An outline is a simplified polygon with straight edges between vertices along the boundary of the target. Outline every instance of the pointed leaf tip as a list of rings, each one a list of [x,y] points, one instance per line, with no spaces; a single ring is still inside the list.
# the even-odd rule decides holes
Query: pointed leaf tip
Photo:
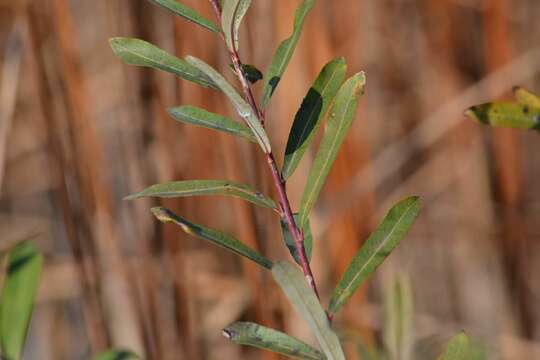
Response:
[[[220,32],[219,28],[211,21],[205,18],[199,14],[194,10],[186,6],[175,0],[149,0],[159,6],[169,11],[178,16],[185,18],[185,19],[201,26],[213,32],[218,33]]]

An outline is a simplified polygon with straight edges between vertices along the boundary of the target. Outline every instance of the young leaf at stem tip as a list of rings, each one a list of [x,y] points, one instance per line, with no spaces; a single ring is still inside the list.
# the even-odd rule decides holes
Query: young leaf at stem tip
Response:
[[[300,266],[301,264],[300,255],[298,254],[294,239],[289,231],[288,226],[284,219],[281,217],[280,222],[282,233],[283,238],[286,246],[294,259]],[[309,221],[302,230],[304,234],[304,246],[306,254],[308,261],[312,260],[311,259],[312,253],[312,249],[313,241],[311,229]],[[293,214],[295,220],[298,224],[299,214],[295,213],[297,214]]]
[[[330,110],[330,115],[327,123],[325,132],[309,174],[307,182],[301,202],[300,209],[300,227],[304,226],[323,186],[330,169],[338,153],[340,147],[345,138],[355,116],[359,99],[363,93],[365,82],[365,76],[363,72],[360,72],[351,77],[342,85],[337,94]]]
[[[308,285],[301,271],[294,265],[288,262],[280,261],[273,266],[272,273],[274,279],[280,286],[291,303],[307,322],[326,356],[326,360],[346,360],[338,338],[331,328],[327,316],[314,292]]]
[[[195,125],[228,133],[240,137],[244,138],[252,142],[257,143],[257,141],[252,132],[247,126],[223,116],[206,111],[206,110],[191,106],[181,106],[168,109],[168,113],[175,119],[178,121]]]
[[[223,76],[209,65],[197,58],[190,56],[186,57],[186,61],[196,67],[208,76],[213,82],[229,99],[238,113],[244,120],[251,129],[259,144],[265,153],[271,153],[271,146],[268,137],[257,116],[253,111],[250,106],[239,94],[233,86],[229,84]]]
[[[320,351],[315,349],[309,345],[297,339],[279,331],[253,323],[247,322],[237,322],[223,329],[223,333],[226,338],[237,344],[250,346],[281,354],[295,359],[316,360],[325,360],[324,356]]]
[[[265,82],[261,106],[265,108],[278,85],[288,64],[291,59],[301,34],[305,18],[315,4],[315,0],[304,0],[299,6],[295,12],[295,16],[292,35],[281,43],[278,47],[273,57],[265,76]]]
[[[221,22],[222,20],[222,28],[229,51],[236,51],[238,48],[238,36],[239,28],[243,18],[245,15],[251,4],[251,0],[225,0],[223,6]]]
[[[335,314],[349,299],[367,277],[373,273],[376,269],[399,243],[406,234],[414,222],[420,210],[420,202],[418,197],[413,196],[405,199],[393,206],[378,227],[370,236],[354,257],[348,267],[340,281],[333,292],[328,310],[329,314]]]
[[[7,272],[0,298],[0,346],[2,354],[6,359],[10,359],[17,360],[21,358],[33,310],[35,296],[39,285],[39,278],[43,263],[43,259],[41,254],[35,245],[31,242],[24,242],[15,246],[7,255]]]
[[[175,0],[149,0],[159,6],[163,8],[168,10],[173,13],[205,28],[213,32],[218,33],[220,32],[219,28],[212,22],[199,14],[194,10],[182,4]]]
[[[205,87],[217,88],[213,83],[211,79],[198,69],[184,60],[176,57],[148,42],[134,38],[116,37],[109,40],[110,45],[114,53],[122,60],[128,64],[138,66],[149,67],[171,73],[186,80],[191,81]]]
[[[491,102],[470,107],[470,108],[465,111],[465,115],[485,125],[498,126],[522,129],[529,129],[540,130],[540,108],[537,108],[522,104],[507,102]]]
[[[224,248],[237,254],[245,257],[253,261],[266,269],[272,269],[273,263],[268,259],[230,235],[225,233],[198,225],[187,220],[175,214],[171,211],[162,207],[155,207],[151,209],[154,216],[160,221],[164,223],[171,222],[181,227],[182,230],[188,234],[209,241],[214,244]]]
[[[540,98],[536,95],[521,87],[514,87],[513,89],[514,95],[517,100],[520,104],[538,108],[540,109]]]
[[[124,200],[131,200],[143,197],[155,197],[166,198],[211,195],[219,195],[234,196],[261,206],[275,209],[276,205],[273,200],[254,190],[247,185],[225,180],[187,180],[183,181],[176,181],[153,185],[137,193],[127,196]]]
[[[288,179],[293,173],[297,167],[301,159],[311,143],[330,104],[334,98],[344,80],[347,67],[344,58],[339,58],[331,61],[323,67],[317,78],[304,99],[295,117],[289,136],[285,152],[282,174],[284,179]]]

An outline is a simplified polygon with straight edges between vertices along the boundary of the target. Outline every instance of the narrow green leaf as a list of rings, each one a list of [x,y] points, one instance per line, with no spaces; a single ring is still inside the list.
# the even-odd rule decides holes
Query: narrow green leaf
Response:
[[[348,79],[340,88],[336,96],[330,112],[330,116],[326,128],[326,130],[308,177],[307,182],[301,202],[300,213],[300,227],[304,226],[323,186],[330,169],[338,153],[340,147],[351,125],[356,113],[359,98],[363,92],[365,81],[364,73],[360,72]]]
[[[233,342],[237,344],[250,346],[281,354],[296,359],[321,360],[327,359],[322,353],[309,345],[297,339],[279,331],[253,323],[247,322],[236,322],[223,330],[224,336]]]
[[[165,223],[170,222],[174,223],[182,228],[183,231],[190,235],[209,241],[214,244],[224,248],[249,259],[255,262],[265,268],[271,269],[273,264],[272,262],[257,252],[244,244],[235,238],[225,233],[198,225],[190,222],[167,209],[160,207],[155,207],[151,209],[154,216],[160,221]]]
[[[540,108],[536,108],[521,104],[506,102],[493,102],[474,106],[465,111],[465,115],[486,125],[508,127],[522,129],[531,129],[540,130]]]
[[[294,239],[288,229],[286,222],[281,218],[280,221],[282,233],[283,238],[286,246],[296,262],[300,265],[301,264],[300,257],[296,250]],[[304,245],[307,257],[309,261],[311,260],[312,252],[313,239],[310,225],[308,220],[308,223],[304,226],[303,230],[304,234]],[[299,216],[298,214],[294,214],[295,221],[298,222]]]
[[[141,357],[132,352],[125,350],[109,350],[107,351],[99,354],[94,357],[93,360],[136,360],[141,359]]]
[[[284,161],[282,172],[283,179],[288,179],[296,169],[302,157],[311,143],[330,104],[334,98],[344,80],[347,67],[344,58],[339,58],[333,60],[324,66],[317,78],[304,99],[299,110],[296,115],[290,132],[285,152]]]
[[[196,107],[188,106],[181,106],[168,109],[169,114],[177,120],[183,122],[207,128],[222,131],[237,136],[242,137],[252,142],[257,142],[257,141],[252,132],[248,127],[242,124],[228,118]]]
[[[315,0],[304,0],[299,6],[296,11],[295,16],[292,35],[281,43],[277,49],[273,57],[265,77],[265,83],[262,102],[262,107],[265,108],[278,85],[293,54],[297,43],[300,37],[305,18],[315,4]]]
[[[223,76],[209,65],[203,61],[189,55],[186,60],[207,75],[213,82],[229,99],[238,113],[245,121],[252,131],[262,149],[266,153],[270,153],[271,151],[270,141],[256,114],[254,114],[250,106],[238,93],[233,86],[229,84]]]
[[[223,5],[222,18],[222,28],[228,48],[232,51],[238,50],[238,31],[243,18],[245,15],[251,4],[251,0],[226,0]]]
[[[277,208],[273,200],[254,190],[247,185],[225,180],[187,180],[185,181],[177,181],[153,185],[140,192],[127,196],[125,200],[131,200],[143,197],[155,197],[166,198],[211,195],[224,195],[237,197],[251,202],[257,205],[270,208]]]
[[[392,280],[385,294],[384,301],[384,316],[383,339],[391,359],[396,359],[409,360],[413,358],[413,343],[414,339],[413,332],[413,319],[414,311],[412,287],[410,278],[404,275],[400,275]]]
[[[152,44],[139,39],[133,38],[116,37],[109,40],[110,45],[114,53],[121,59],[128,64],[138,66],[149,67],[165,71],[176,75],[181,78],[198,84],[205,87],[211,87],[216,88],[212,81],[202,72],[194,66],[183,60],[172,55]]]
[[[516,87],[513,89],[515,97],[520,104],[533,107],[538,108],[540,109],[540,97],[534,94],[523,88],[519,87]]]
[[[319,301],[313,291],[308,285],[301,271],[294,265],[288,262],[282,261],[275,264],[272,269],[272,273],[275,280],[280,286],[289,300],[308,323],[328,360],[345,360],[344,354],[337,336],[331,329],[326,313],[322,308]]]
[[[445,351],[437,360],[470,360],[471,356],[472,350],[469,338],[464,332],[460,332],[450,340]]]
[[[17,360],[21,359],[24,345],[33,309],[33,305],[39,282],[39,277],[42,267],[43,259],[39,251],[32,242],[24,242],[14,247],[8,254],[7,273],[0,298],[0,345],[2,350],[2,354],[6,359],[13,360]]]
[[[390,210],[376,230],[371,234],[365,243],[357,253],[351,262],[342,278],[336,287],[332,295],[328,311],[331,314],[335,314],[347,301],[361,284],[384,260],[399,243],[413,224],[420,210],[420,203],[418,197],[409,197],[399,202]]]
[[[157,5],[168,10],[173,13],[188,20],[205,28],[213,32],[218,33],[220,32],[219,28],[212,22],[199,14],[194,10],[182,4],[175,0],[149,0]]]

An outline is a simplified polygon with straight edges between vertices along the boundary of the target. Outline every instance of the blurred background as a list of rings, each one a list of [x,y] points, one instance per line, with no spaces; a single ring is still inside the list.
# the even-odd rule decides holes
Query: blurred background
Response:
[[[26,359],[85,359],[110,346],[130,348],[150,359],[279,359],[275,355],[233,346],[220,334],[223,327],[236,320],[252,320],[313,342],[304,321],[290,307],[268,273],[224,251],[187,236],[172,225],[157,225],[148,208],[161,203],[195,222],[228,232],[274,259],[288,259],[275,214],[231,198],[206,198],[122,201],[123,197],[154,183],[188,179],[230,179],[247,183],[269,194],[274,194],[265,162],[255,146],[217,132],[176,123],[164,109],[186,103],[233,116],[232,109],[220,93],[175,79],[172,75],[125,65],[112,54],[106,39],[115,36],[140,37],[180,56],[194,54],[232,76],[224,46],[218,37],[143,0],[83,0],[0,1],[0,248],[5,248],[22,239],[34,236],[46,259],[26,352]],[[461,115],[468,106],[496,98],[509,98],[514,84],[540,93],[540,2],[536,0],[319,0],[309,16],[293,59],[271,103],[268,114],[268,129],[280,164],[294,114],[321,67],[334,57],[346,56],[349,74],[365,69],[368,83],[355,123],[339,155],[312,218],[315,245],[313,267],[325,303],[352,256],[394,202],[413,193],[422,196],[425,208],[409,235],[335,320],[337,329],[354,339],[346,344],[351,359],[356,359],[354,342],[381,343],[383,291],[395,274],[407,274],[414,290],[414,340],[424,352],[463,328],[485,348],[489,359],[540,359],[540,193],[538,189],[540,140],[537,133],[482,127]],[[278,43],[290,35],[297,0],[254,0],[241,32],[241,59],[265,70]],[[287,186],[294,206],[298,205],[312,157],[311,151]],[[185,4],[214,19],[208,1],[182,0]]]

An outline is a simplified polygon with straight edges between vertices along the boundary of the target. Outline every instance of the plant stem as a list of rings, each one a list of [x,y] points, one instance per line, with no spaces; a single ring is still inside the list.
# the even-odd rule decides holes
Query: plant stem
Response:
[[[300,264],[306,280],[319,299],[319,295],[316,284],[306,253],[304,243],[304,233],[298,226],[294,218],[286,191],[286,183],[278,169],[276,162],[272,153],[265,153],[267,162],[270,168],[274,184],[278,194],[280,208],[281,210],[280,215],[285,222],[294,240],[296,250],[299,256]],[[241,85],[245,100],[247,101],[257,116],[263,127],[265,124],[265,114],[258,106],[255,100],[251,87],[242,70],[240,59],[236,48],[229,51],[234,68]],[[210,0],[214,10],[217,20],[221,22],[221,8],[219,0]]]

